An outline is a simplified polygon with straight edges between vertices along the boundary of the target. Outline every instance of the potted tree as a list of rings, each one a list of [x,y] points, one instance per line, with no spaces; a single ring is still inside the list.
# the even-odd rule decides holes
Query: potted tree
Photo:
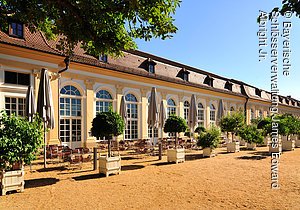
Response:
[[[300,147],[300,120],[298,117],[297,119],[296,134],[295,147]]]
[[[295,139],[290,138],[291,136],[292,135],[297,133],[297,121],[295,117],[289,114],[285,114],[281,116],[279,124],[279,134],[282,135],[282,150],[289,151],[293,151],[295,148]]]
[[[24,164],[30,164],[31,161],[35,159],[39,148],[42,146],[43,138],[43,129],[41,121],[37,116],[35,116],[33,122],[30,122],[25,118],[13,115],[8,116],[3,110],[0,115],[0,184],[2,195],[6,195],[6,192],[14,190],[24,192]]]
[[[227,152],[239,152],[240,150],[240,146],[239,141],[238,141],[234,139],[235,135],[238,131],[243,125],[245,120],[244,115],[240,112],[235,112],[237,113],[233,113],[224,117],[220,120],[220,125],[222,132],[226,132],[228,137],[228,132],[230,132],[232,137],[231,142],[227,143]]]
[[[167,158],[168,162],[176,162],[176,164],[179,162],[184,162],[185,160],[185,155],[184,148],[177,148],[178,140],[178,133],[186,131],[187,127],[186,121],[182,118],[178,116],[172,115],[166,120],[164,127],[164,132],[176,133],[175,134],[175,148],[173,149],[168,149],[167,152]]]
[[[263,142],[263,135],[261,130],[257,129],[256,125],[245,125],[239,130],[238,135],[242,138],[247,142],[247,149],[256,150],[256,144],[259,144]]]
[[[257,124],[257,128],[262,130],[262,133],[264,137],[263,143],[260,145],[264,146],[268,146],[269,145],[271,140],[270,139],[270,135],[272,132],[272,121],[271,117],[267,117],[260,119],[260,120]]]
[[[220,141],[221,134],[220,130],[216,127],[212,126],[212,127],[204,132],[200,133],[199,138],[198,136],[197,146],[198,146],[202,147],[203,151],[203,157],[213,157],[216,155],[215,150],[215,149],[218,145]]]
[[[119,174],[121,170],[121,159],[120,155],[114,156],[112,156],[111,145],[111,140],[115,137],[123,133],[124,127],[124,121],[118,113],[112,111],[110,107],[109,111],[105,112],[97,113],[96,117],[93,119],[91,131],[92,135],[98,138],[102,138],[104,137],[109,140],[108,141],[108,154],[105,156],[100,156],[99,159],[99,173],[105,174],[107,178],[110,174]]]

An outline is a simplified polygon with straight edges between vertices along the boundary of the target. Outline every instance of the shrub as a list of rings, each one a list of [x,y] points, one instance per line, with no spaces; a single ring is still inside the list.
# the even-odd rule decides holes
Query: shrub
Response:
[[[221,134],[220,130],[216,127],[213,126],[205,132],[200,133],[199,138],[198,136],[197,146],[201,146],[203,148],[209,148],[213,149],[217,147],[220,141]]]
[[[41,148],[43,141],[43,126],[41,121],[39,117],[35,115],[33,122],[30,122],[25,118],[13,115],[8,116],[5,111],[2,111],[0,118],[0,169],[8,170],[12,170],[12,165],[16,163],[26,164],[30,164],[32,160],[36,159],[36,155],[39,148]]]
[[[186,121],[182,118],[178,116],[172,115],[166,120],[164,127],[164,132],[176,133],[175,134],[175,147],[177,147],[177,134],[180,132],[185,132],[188,127]]]
[[[242,138],[248,143],[262,143],[263,141],[263,132],[257,129],[256,125],[245,125],[239,130],[238,135]]]
[[[118,113],[114,112],[111,109],[107,112],[105,112],[97,113],[96,117],[93,119],[91,131],[92,135],[98,138],[102,138],[104,137],[109,140],[108,141],[108,152],[109,158],[111,155],[111,139],[115,136],[117,136],[123,133],[124,129],[125,126],[124,121],[120,115]]]

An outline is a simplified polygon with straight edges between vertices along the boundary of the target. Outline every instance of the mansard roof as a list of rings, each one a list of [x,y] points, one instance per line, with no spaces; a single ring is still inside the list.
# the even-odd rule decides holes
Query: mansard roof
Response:
[[[148,53],[137,50],[124,51],[124,56],[116,59],[109,57],[107,64],[90,55],[86,54],[79,44],[74,48],[74,54],[71,58],[71,61],[104,68],[115,71],[138,75],[156,79],[199,88],[238,96],[270,102],[271,98],[271,93],[238,80],[228,78],[197,68],[190,66],[164,58]],[[24,38],[18,38],[10,36],[7,33],[0,31],[0,43],[2,43],[39,51],[56,55],[65,56],[63,53],[55,48],[59,40],[47,40],[43,33],[39,31],[32,33],[25,26],[24,33]],[[155,74],[151,74],[140,67],[144,60],[150,60],[156,63]],[[289,98],[281,96],[280,97],[286,100],[281,100],[280,104],[290,106],[300,107],[300,101],[294,99],[289,96]],[[189,73],[189,81],[184,81],[176,76],[183,69]],[[206,84],[205,79],[208,77],[213,80],[213,84]],[[229,81],[232,85],[232,89],[224,88]]]

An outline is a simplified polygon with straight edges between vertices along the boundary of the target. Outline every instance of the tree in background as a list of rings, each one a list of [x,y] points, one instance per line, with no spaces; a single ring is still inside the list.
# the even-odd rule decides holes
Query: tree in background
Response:
[[[56,39],[60,34],[57,48],[67,54],[71,54],[75,46],[80,42],[86,53],[96,56],[101,54],[122,55],[122,50],[136,49],[136,45],[133,39],[140,38],[147,41],[153,38],[160,38],[164,39],[169,38],[177,31],[174,21],[173,16],[177,8],[180,4],[180,0],[102,0],[91,0],[87,1],[81,0],[42,0],[38,1],[34,0],[21,1],[11,0],[4,0],[0,2],[0,26],[2,31],[8,31],[8,23],[10,20],[23,22],[32,32],[39,30],[43,32],[47,39]]]

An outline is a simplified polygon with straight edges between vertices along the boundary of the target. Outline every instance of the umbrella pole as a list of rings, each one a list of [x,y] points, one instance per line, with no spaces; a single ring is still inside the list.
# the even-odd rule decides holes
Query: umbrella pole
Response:
[[[44,168],[47,168],[46,161],[46,124],[44,120]]]

